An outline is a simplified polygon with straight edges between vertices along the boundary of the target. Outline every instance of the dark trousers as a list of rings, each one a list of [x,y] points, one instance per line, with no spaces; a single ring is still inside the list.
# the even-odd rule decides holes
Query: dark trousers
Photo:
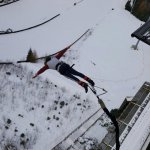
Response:
[[[59,70],[60,74],[61,74],[77,82],[81,81],[76,77],[74,76],[80,76],[78,77],[84,78],[85,76],[85,75],[77,71],[71,67],[69,67],[71,66],[65,63],[63,63],[59,68]]]

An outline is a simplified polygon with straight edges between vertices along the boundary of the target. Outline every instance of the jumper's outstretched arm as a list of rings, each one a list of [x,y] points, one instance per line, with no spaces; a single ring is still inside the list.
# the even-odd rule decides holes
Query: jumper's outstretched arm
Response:
[[[38,75],[42,73],[46,70],[49,69],[48,65],[46,65],[42,67],[33,77],[34,78],[38,76]]]
[[[64,54],[70,47],[70,46],[67,47],[57,53],[55,56],[57,59],[60,59]]]

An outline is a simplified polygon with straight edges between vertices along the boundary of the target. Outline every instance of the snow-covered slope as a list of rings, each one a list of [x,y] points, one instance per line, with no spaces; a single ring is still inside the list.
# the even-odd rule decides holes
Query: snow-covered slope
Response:
[[[66,136],[75,128],[80,124],[91,114],[99,108],[92,101],[88,96],[81,96],[81,93],[74,92],[70,92],[63,86],[59,86],[47,79],[42,80],[41,76],[34,80],[32,80],[33,73],[29,72],[27,68],[18,65],[16,66],[12,65],[8,66],[4,65],[0,67],[1,82],[0,89],[0,100],[1,120],[0,125],[1,131],[0,138],[1,142],[0,146],[2,147],[10,142],[12,143],[20,149],[21,135],[24,134],[26,139],[25,140],[26,143],[24,145],[25,148],[41,149],[48,149],[53,147],[65,136]],[[46,140],[48,136],[50,140]],[[26,141],[27,138],[30,141]]]
[[[18,60],[25,59],[30,47],[37,52],[38,56],[42,56],[46,54],[51,54],[69,45],[88,29],[90,29],[90,33],[73,46],[70,49],[64,60],[71,64],[75,63],[74,68],[88,75],[95,81],[96,85],[107,89],[108,93],[102,96],[109,109],[118,108],[126,96],[134,96],[143,83],[150,80],[149,71],[150,62],[149,58],[150,52],[149,46],[141,42],[139,44],[139,51],[131,50],[131,45],[136,44],[137,40],[130,37],[130,34],[140,26],[142,22],[138,20],[128,12],[123,9],[126,1],[122,0],[103,1],[97,0],[46,0],[42,1],[28,0],[25,1],[21,0],[8,6],[0,7],[0,30],[5,30],[10,28],[14,31],[30,27],[45,21],[60,13],[60,16],[48,23],[34,29],[14,34],[4,35],[0,35],[0,60],[5,61],[10,60],[14,62]],[[0,108],[2,113],[0,114],[1,120],[0,124],[2,135],[9,139],[16,134],[17,139],[23,131],[32,141],[32,146],[28,146],[35,150],[48,149],[52,144],[55,145],[58,137],[66,135],[92,113],[98,109],[97,101],[91,92],[85,94],[82,88],[72,81],[65,78],[55,71],[48,71],[42,74],[41,77],[34,80],[32,78],[33,75],[30,70],[34,73],[43,65],[43,61],[35,64],[23,64],[17,69],[18,64],[12,67],[4,66],[1,69],[1,99]],[[69,105],[65,107],[60,115],[58,110],[54,110],[60,103],[56,104],[59,98],[57,97],[62,97],[58,102],[64,101]],[[4,129],[8,118],[12,119],[11,131]],[[55,116],[52,120],[47,120],[48,115]],[[13,132],[16,126],[18,130],[18,133]],[[83,106],[87,108],[77,106],[78,102]],[[66,119],[65,117],[68,111],[70,111],[69,115]],[[74,98],[74,95],[80,97],[79,99]],[[30,123],[34,123],[34,127],[31,126]],[[23,115],[23,117],[19,117],[18,114]],[[57,126],[59,121],[59,129]]]

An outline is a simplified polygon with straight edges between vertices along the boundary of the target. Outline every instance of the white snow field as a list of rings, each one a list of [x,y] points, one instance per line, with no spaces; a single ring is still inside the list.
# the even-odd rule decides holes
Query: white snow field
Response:
[[[100,108],[96,98],[91,91],[85,93],[84,89],[74,82],[62,76],[57,72],[52,70],[48,70],[35,79],[31,78],[43,65],[43,60],[36,63],[26,63],[18,64],[17,61],[26,59],[27,54],[30,48],[36,51],[39,57],[54,53],[64,48],[72,43],[88,29],[91,30],[83,38],[72,46],[66,54],[66,57],[62,59],[71,65],[75,64],[74,68],[90,77],[95,81],[96,85],[107,90],[107,94],[101,96],[109,110],[120,106],[126,96],[134,96],[141,86],[146,81],[150,82],[150,47],[144,43],[140,42],[138,46],[138,50],[134,50],[130,47],[136,44],[137,39],[131,37],[131,33],[137,29],[143,23],[129,13],[124,8],[126,0],[60,0],[20,0],[20,1],[1,7],[0,8],[0,31],[5,31],[9,28],[15,31],[34,26],[48,20],[58,14],[59,16],[47,23],[27,31],[3,35],[0,35],[0,62],[12,61],[15,65],[0,65],[0,149],[3,150],[6,145],[13,145],[20,150],[28,149],[29,150],[49,150],[53,147],[91,115]],[[138,134],[139,130],[144,126],[147,131],[150,120],[147,116],[143,121],[141,120],[139,126],[135,127],[128,141],[121,146],[121,150],[135,150],[135,147],[139,142],[145,133],[144,129]],[[100,142],[107,132],[106,128],[96,125],[98,132],[94,133]],[[140,146],[136,146],[136,150],[140,150]],[[134,143],[133,146],[129,146],[130,142]],[[102,91],[98,89],[100,94]],[[144,123],[146,120],[147,124]]]

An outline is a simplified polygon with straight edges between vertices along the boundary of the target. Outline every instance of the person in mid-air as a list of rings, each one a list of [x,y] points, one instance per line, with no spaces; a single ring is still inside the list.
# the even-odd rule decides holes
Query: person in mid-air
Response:
[[[33,77],[33,78],[37,77],[37,76],[45,71],[45,70],[50,69],[56,70],[62,75],[70,79],[71,79],[76,82],[84,88],[86,93],[88,92],[88,85],[87,83],[80,80],[76,77],[74,76],[78,76],[82,78],[86,81],[92,86],[96,85],[95,84],[90,78],[79,72],[74,69],[68,64],[64,62],[59,60],[63,55],[70,47],[68,47],[64,49],[55,54],[56,55],[51,56],[47,56],[44,63],[45,64]]]

